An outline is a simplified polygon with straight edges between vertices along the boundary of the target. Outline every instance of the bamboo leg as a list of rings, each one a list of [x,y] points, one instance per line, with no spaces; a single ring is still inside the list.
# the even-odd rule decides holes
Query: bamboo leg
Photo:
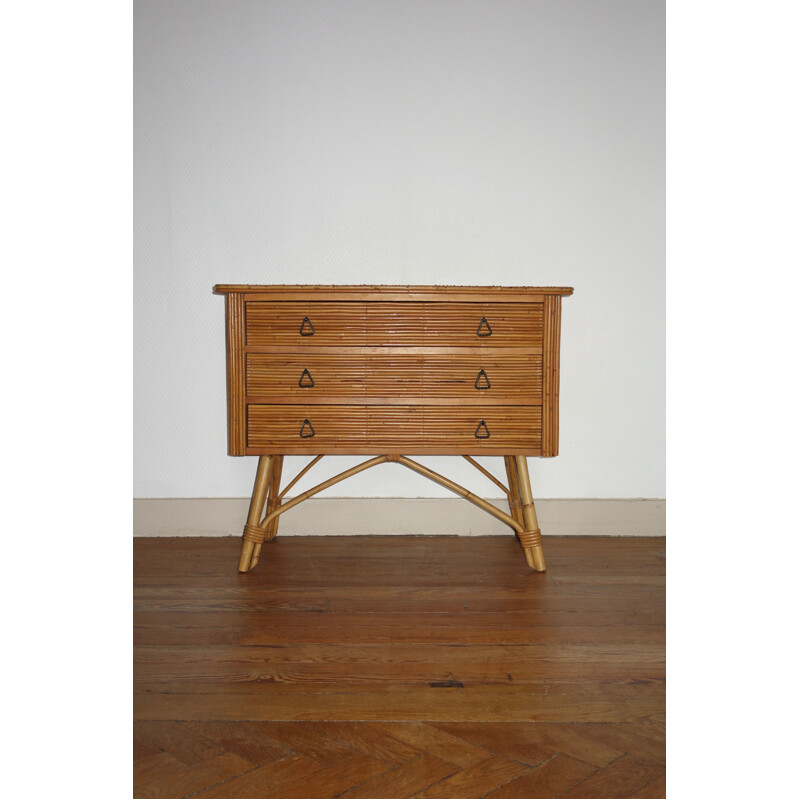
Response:
[[[263,543],[264,533],[258,526],[261,513],[266,501],[269,485],[272,461],[272,456],[262,455],[259,460],[254,487],[247,520],[244,530],[244,539],[238,568],[240,572],[247,572],[251,567],[251,560],[256,543]]]
[[[519,485],[516,464],[513,456],[505,456],[504,460],[509,490],[508,500],[510,512],[513,518],[524,527],[524,521],[522,513],[522,507],[520,499]]]
[[[283,459],[283,455],[272,456],[272,462],[270,468],[270,475],[268,492],[266,502],[266,513],[267,515],[278,506],[280,502],[278,498],[282,469]],[[264,527],[265,540],[271,541],[277,533],[277,529],[279,521],[277,517]],[[251,570],[256,566],[259,560],[262,546],[262,542],[255,542],[250,567]]]
[[[277,455],[272,458],[274,460],[270,482],[269,494],[267,500],[266,511],[267,515],[277,508],[280,503],[279,498],[283,461],[284,457],[281,455]],[[279,521],[279,517],[276,517],[265,526],[265,536],[266,540],[273,540],[277,534]]]
[[[518,454],[514,458],[518,475],[518,486],[520,494],[525,531],[519,534],[519,538],[524,550],[527,564],[538,572],[542,572],[546,569],[542,546],[542,540],[532,495],[526,457]]]

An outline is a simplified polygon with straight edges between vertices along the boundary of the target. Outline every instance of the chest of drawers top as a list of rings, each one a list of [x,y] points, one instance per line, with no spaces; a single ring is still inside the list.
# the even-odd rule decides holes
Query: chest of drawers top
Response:
[[[213,291],[218,294],[238,293],[280,300],[304,299],[311,295],[317,300],[372,300],[381,299],[401,302],[417,300],[456,302],[460,300],[471,300],[479,302],[487,296],[508,302],[529,300],[533,302],[545,295],[570,296],[574,291],[572,287],[533,287],[438,285],[335,285],[294,285],[286,284],[264,285],[216,284]]]
[[[558,350],[561,297],[572,293],[572,288],[552,287],[217,285],[214,292],[226,295],[229,452],[234,455],[317,453],[382,454],[496,454],[555,455],[557,451]]]

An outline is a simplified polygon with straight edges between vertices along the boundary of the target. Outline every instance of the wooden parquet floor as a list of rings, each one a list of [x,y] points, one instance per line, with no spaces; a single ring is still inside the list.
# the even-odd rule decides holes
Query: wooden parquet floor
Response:
[[[514,536],[504,537],[284,537],[265,545],[259,567],[244,576],[236,571],[239,539],[135,539],[134,549],[134,798],[364,797],[535,798],[665,797],[664,538],[546,537],[547,574],[529,571]]]

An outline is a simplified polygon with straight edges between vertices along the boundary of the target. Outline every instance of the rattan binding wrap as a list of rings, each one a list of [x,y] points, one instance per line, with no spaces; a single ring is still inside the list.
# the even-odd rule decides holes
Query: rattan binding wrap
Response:
[[[529,547],[542,547],[542,538],[540,529],[530,531],[522,531],[518,533],[519,540],[521,545],[526,548]]]
[[[244,527],[244,533],[243,537],[245,541],[251,542],[255,544],[262,544],[265,540],[265,531],[261,528],[257,526],[246,524]]]

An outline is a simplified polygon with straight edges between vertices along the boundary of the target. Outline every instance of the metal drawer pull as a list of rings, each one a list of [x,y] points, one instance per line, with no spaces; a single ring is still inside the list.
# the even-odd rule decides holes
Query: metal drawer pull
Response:
[[[301,426],[300,435],[301,438],[311,438],[315,436],[315,432],[313,426],[308,418],[306,418]],[[307,426],[311,433],[304,433]]]
[[[475,431],[475,438],[482,439],[486,439],[490,438],[490,433],[486,424],[484,420],[481,420]],[[485,433],[480,432],[482,428]]]
[[[300,333],[301,336],[313,336],[315,333],[315,329],[308,316],[305,316],[301,324]],[[306,326],[309,326],[307,331]]]
[[[476,334],[479,337],[487,337],[492,335],[492,330],[485,316],[482,318],[477,329]],[[486,331],[482,333],[482,328],[485,326]]]
[[[315,386],[315,382],[308,369],[306,367],[302,373],[299,381],[298,386],[302,388],[310,388]],[[307,378],[309,382],[303,382]]]
[[[475,388],[479,390],[483,390],[490,389],[491,385],[485,370],[481,369],[479,372],[475,382]],[[479,385],[482,377],[484,382],[482,385]]]

